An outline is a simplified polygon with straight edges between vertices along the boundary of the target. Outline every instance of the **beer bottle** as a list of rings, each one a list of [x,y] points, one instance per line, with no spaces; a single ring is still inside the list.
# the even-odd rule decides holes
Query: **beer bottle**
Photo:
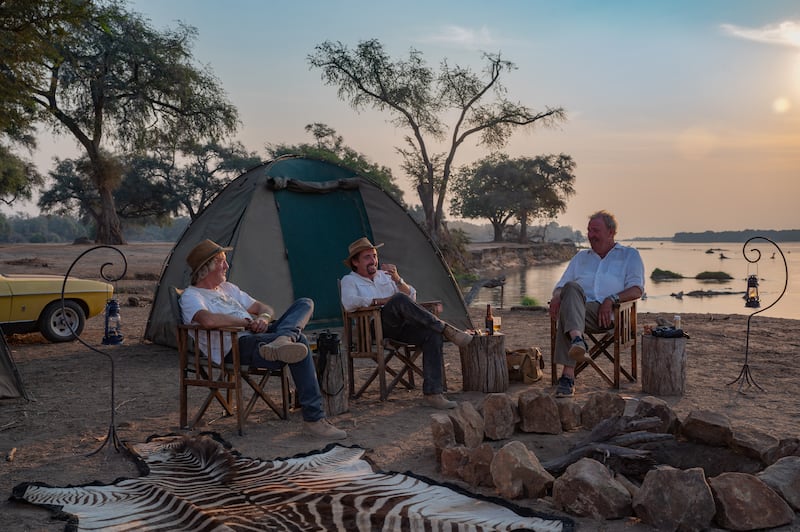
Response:
[[[491,305],[487,303],[487,307],[485,319],[485,326],[487,335],[493,335],[494,331],[494,320]]]

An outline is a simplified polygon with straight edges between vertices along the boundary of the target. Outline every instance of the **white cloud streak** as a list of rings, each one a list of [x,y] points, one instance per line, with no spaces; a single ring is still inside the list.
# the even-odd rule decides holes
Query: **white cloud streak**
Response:
[[[472,49],[484,48],[490,46],[495,46],[499,43],[492,37],[489,29],[485,27],[476,30],[459,26],[451,25],[446,25],[439,32],[435,34],[422,39],[423,42],[438,43],[457,47],[461,48]]]
[[[728,24],[721,24],[722,30],[735,37],[762,43],[800,48],[800,21],[783,21],[779,23],[763,26],[759,28],[749,28]]]

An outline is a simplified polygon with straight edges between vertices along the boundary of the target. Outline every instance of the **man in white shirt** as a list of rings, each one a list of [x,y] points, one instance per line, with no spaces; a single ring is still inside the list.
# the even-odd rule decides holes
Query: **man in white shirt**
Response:
[[[348,257],[343,263],[353,271],[341,280],[341,302],[346,311],[352,311],[358,308],[380,305],[382,329],[386,337],[421,346],[423,353],[423,391],[425,404],[440,409],[454,408],[456,403],[447,399],[443,393],[442,360],[443,337],[462,347],[468,345],[473,336],[451,326],[416,303],[416,290],[404,281],[393,264],[383,264],[379,269],[377,249],[384,244],[373,245],[368,238],[363,237],[350,244]]]
[[[617,244],[614,239],[617,231],[617,222],[613,215],[605,211],[598,211],[590,216],[586,235],[592,249],[580,251],[574,256],[555,288],[549,306],[550,317],[557,320],[557,330],[555,350],[555,362],[564,365],[556,392],[556,397],[570,397],[574,395],[574,368],[576,363],[585,360],[588,347],[583,337],[585,329],[609,329],[613,327],[613,304],[640,298],[644,290],[644,265],[637,249]]]
[[[240,362],[250,366],[278,369],[287,363],[295,384],[306,431],[315,436],[328,439],[342,439],[347,437],[346,432],[335,427],[328,422],[322,407],[322,399],[314,364],[303,329],[313,314],[314,304],[310,298],[298,298],[280,318],[273,320],[274,310],[268,305],[255,299],[234,284],[227,281],[228,264],[225,253],[233,248],[221,246],[210,240],[203,240],[187,254],[187,262],[191,268],[191,285],[185,289],[180,298],[182,318],[185,323],[197,323],[206,328],[241,327],[245,329],[239,336]],[[219,342],[213,340],[210,352],[204,335],[199,335],[199,348],[217,363],[230,360],[230,345],[224,345],[224,354],[219,348]],[[231,342],[226,335],[225,342]]]

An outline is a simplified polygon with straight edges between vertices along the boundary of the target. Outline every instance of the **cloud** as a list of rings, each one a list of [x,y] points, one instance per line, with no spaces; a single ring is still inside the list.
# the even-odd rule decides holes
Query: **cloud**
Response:
[[[436,43],[462,48],[471,49],[476,49],[497,46],[498,43],[492,36],[489,29],[484,26],[477,30],[453,25],[447,25],[440,29],[437,33],[421,39],[423,42]]]
[[[729,24],[722,24],[721,27],[723,31],[735,37],[768,44],[773,44],[800,48],[800,21],[784,21],[779,23],[763,26],[759,28],[747,28]]]

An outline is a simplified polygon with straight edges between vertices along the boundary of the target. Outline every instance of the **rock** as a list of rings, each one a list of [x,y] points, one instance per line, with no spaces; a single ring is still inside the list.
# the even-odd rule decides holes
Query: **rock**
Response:
[[[745,455],[760,460],[765,466],[770,464],[770,457],[775,455],[779,446],[780,441],[772,435],[753,427],[738,427],[733,430],[731,447]]]
[[[755,476],[776,492],[796,511],[800,511],[800,457],[796,456],[788,456],[780,459]]]
[[[781,458],[788,456],[800,456],[800,439],[795,437],[785,438],[779,440],[778,447],[774,449],[774,451],[769,453],[765,456],[767,464],[772,464]]]
[[[468,447],[473,448],[479,445],[483,442],[484,432],[484,421],[480,414],[470,402],[460,402],[456,408],[450,411],[449,416],[453,424],[454,432],[456,443],[460,443]]]
[[[529,432],[549,434],[560,434],[562,431],[562,425],[557,404],[553,396],[543,391],[531,390],[520,395],[518,399],[518,406],[520,421],[520,430],[524,432]]]
[[[584,458],[568,467],[564,474],[555,480],[553,484],[553,501],[557,507],[578,516],[591,518],[597,520],[618,519],[631,514],[631,496],[626,488],[611,476],[608,469],[600,463],[592,459]]]
[[[702,469],[696,468],[685,470],[676,469],[668,466],[662,466],[648,472],[639,491],[633,498],[633,508],[635,515],[658,530],[698,531],[708,529],[715,515],[716,510],[713,496]]]
[[[589,395],[588,399],[581,409],[581,419],[583,427],[590,430],[601,421],[605,419],[623,415],[625,408],[625,400],[618,394],[610,392],[597,392]]]
[[[449,477],[461,478],[461,469],[468,463],[470,454],[467,448],[459,445],[442,449],[440,462],[442,475]]]
[[[491,463],[491,476],[496,489],[500,496],[509,499],[516,499],[522,497],[537,498],[543,496],[552,484],[554,479],[542,466],[535,454],[526,448],[524,444],[518,441],[512,441],[501,448],[495,455]]]
[[[443,449],[456,445],[455,433],[453,423],[451,419],[447,414],[441,413],[437,413],[430,416],[431,421],[430,425],[431,429],[434,448],[437,462],[441,462],[441,454]]]
[[[694,441],[713,446],[729,446],[733,438],[733,433],[729,419],[725,415],[710,411],[692,411],[684,421],[681,427],[681,434],[688,439]]]
[[[511,397],[503,393],[492,393],[487,395],[482,407],[484,424],[484,433],[485,437],[491,440],[501,440],[509,438],[513,436],[518,419],[518,415]]]
[[[581,426],[581,405],[573,401],[556,401],[559,417],[561,421],[561,426],[563,431],[569,431],[577,429]]]
[[[782,526],[792,522],[795,516],[794,512],[788,504],[774,491],[756,477],[750,474],[733,472],[724,474],[708,479],[716,504],[717,510],[715,520],[719,526],[732,530],[754,530]]]
[[[460,468],[460,477],[472,486],[483,486],[492,487],[494,486],[491,468],[495,453],[492,447],[488,443],[484,443],[476,448],[468,450],[467,462]]]
[[[679,422],[677,416],[674,412],[664,400],[651,396],[647,396],[639,400],[634,412],[634,417],[658,417],[662,422],[658,428],[650,430],[653,432],[676,434],[679,427]]]

